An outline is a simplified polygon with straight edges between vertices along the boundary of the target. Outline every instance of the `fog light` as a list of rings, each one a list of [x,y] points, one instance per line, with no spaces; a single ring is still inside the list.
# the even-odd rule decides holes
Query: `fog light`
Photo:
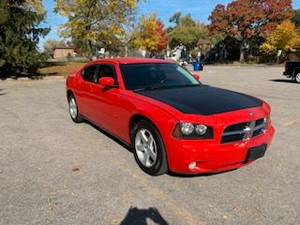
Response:
[[[191,162],[189,165],[189,169],[192,170],[196,167],[196,162]]]

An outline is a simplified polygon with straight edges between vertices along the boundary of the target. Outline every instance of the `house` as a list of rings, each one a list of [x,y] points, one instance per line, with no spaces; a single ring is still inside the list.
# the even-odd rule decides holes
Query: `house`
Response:
[[[170,58],[173,60],[178,61],[180,59],[186,58],[186,47],[183,45],[181,44],[175,47],[171,50]]]
[[[54,49],[53,56],[54,59],[65,58],[74,57],[76,54],[74,50],[74,48],[65,46],[63,47],[57,47]]]

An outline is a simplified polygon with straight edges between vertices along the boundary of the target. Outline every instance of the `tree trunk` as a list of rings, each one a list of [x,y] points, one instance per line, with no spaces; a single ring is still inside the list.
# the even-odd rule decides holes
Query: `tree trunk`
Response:
[[[125,48],[125,57],[128,57],[128,45],[126,43]]]
[[[240,51],[240,62],[244,61],[245,59],[244,49],[243,46],[241,46]]]
[[[240,62],[244,61],[245,59],[246,52],[249,48],[248,42],[247,40],[243,40],[241,43],[240,50]]]
[[[93,50],[92,41],[90,40],[88,41],[89,51],[89,59],[92,60],[93,60]]]

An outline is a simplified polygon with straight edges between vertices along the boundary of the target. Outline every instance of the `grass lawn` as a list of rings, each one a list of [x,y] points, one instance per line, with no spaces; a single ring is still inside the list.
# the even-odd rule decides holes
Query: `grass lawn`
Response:
[[[76,70],[80,70],[78,69],[83,68],[81,67],[87,63],[77,62],[65,62],[63,63],[56,63],[50,64],[45,67],[41,68],[38,72],[43,76],[66,76],[70,74],[72,72]]]

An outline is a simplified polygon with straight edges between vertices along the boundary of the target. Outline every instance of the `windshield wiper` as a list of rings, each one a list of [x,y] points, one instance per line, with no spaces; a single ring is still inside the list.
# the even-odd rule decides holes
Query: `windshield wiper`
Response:
[[[153,90],[162,88],[163,87],[153,86],[149,86],[141,88],[133,89],[133,91],[137,92],[149,90]]]
[[[201,86],[201,84],[186,84],[182,86],[185,87],[190,87],[197,86]]]
[[[168,87],[169,88],[178,88],[187,87],[202,86],[201,84],[185,84],[181,85],[176,85]]]

